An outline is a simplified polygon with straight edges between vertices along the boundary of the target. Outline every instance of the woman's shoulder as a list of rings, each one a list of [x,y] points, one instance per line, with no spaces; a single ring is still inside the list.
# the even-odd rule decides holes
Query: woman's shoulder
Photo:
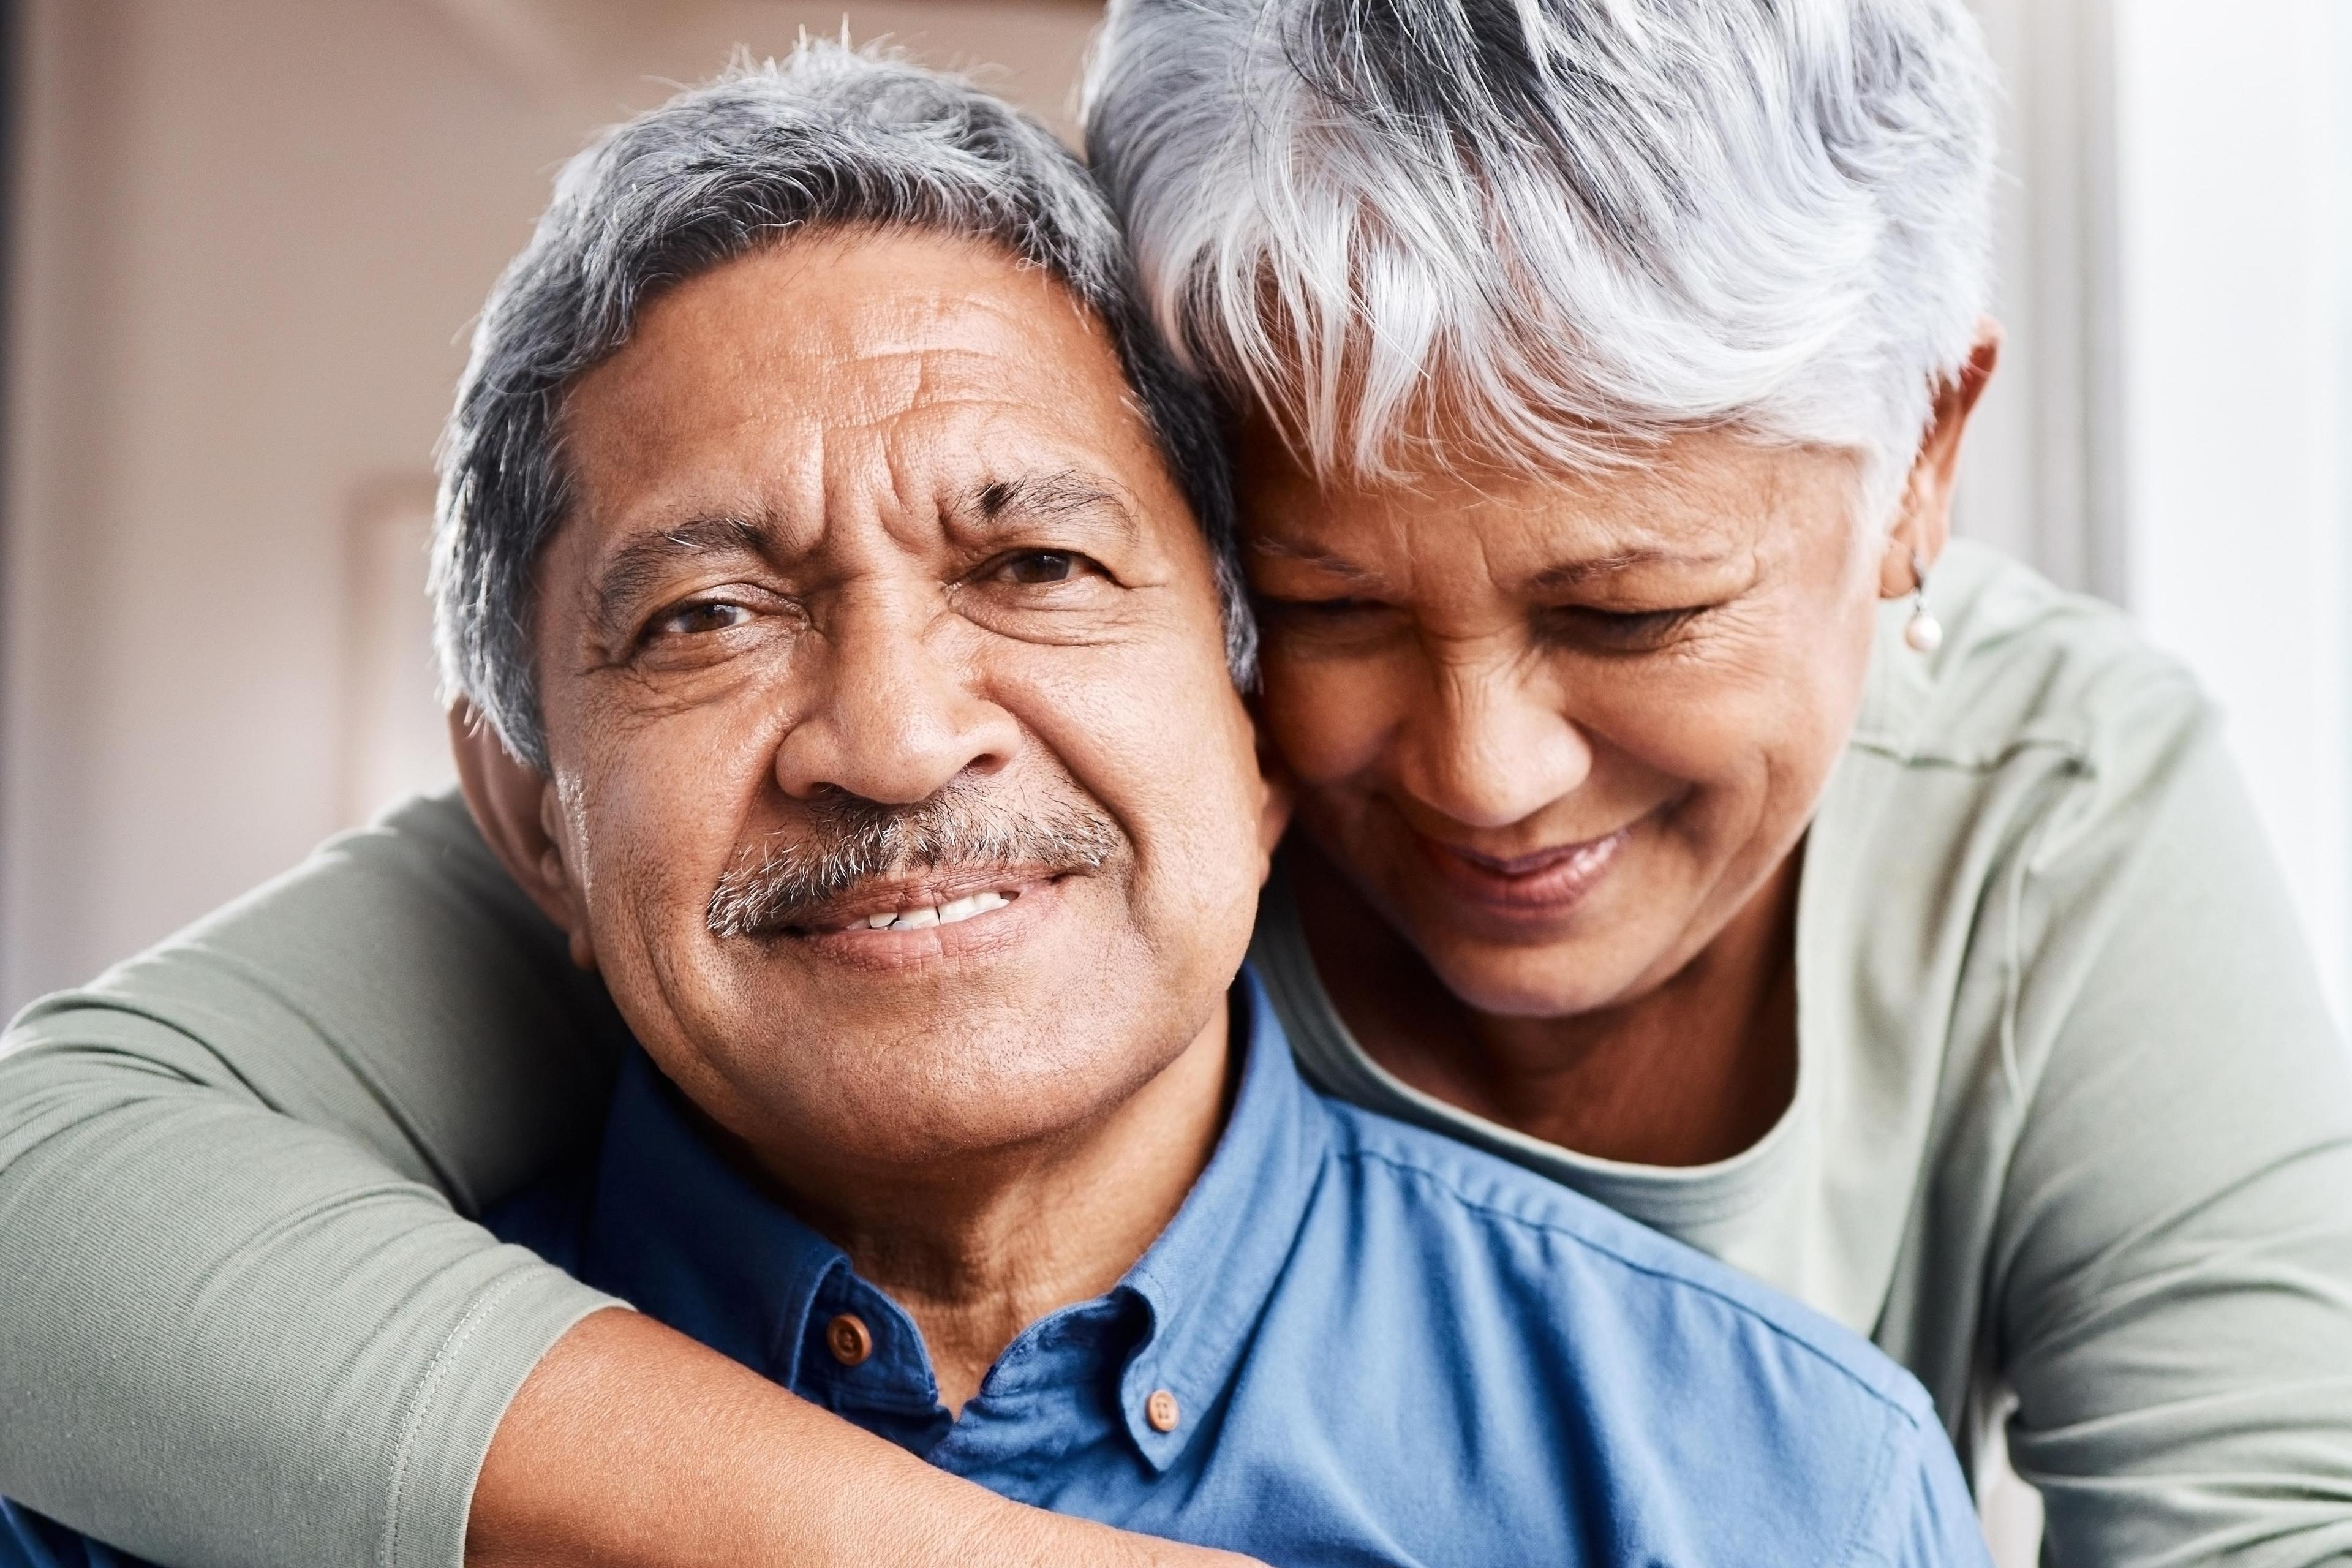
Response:
[[[1887,606],[1874,647],[1870,683],[1853,741],[1856,749],[1902,766],[1981,773],[2060,766],[2095,774],[2143,768],[2186,738],[2211,728],[2216,712],[2187,667],[2148,642],[2123,611],[2096,598],[2063,590],[2026,565],[1990,547],[1955,540],[1931,574],[1927,604],[1945,629],[1938,651],[1924,657],[1906,647],[1900,633],[1912,610],[1908,601]]]
[[[2149,643],[2121,609],[2059,588],[2025,565],[1984,546],[1956,541],[1931,575],[1927,604],[1946,628],[1941,647],[1923,657],[1903,642],[1908,602],[1888,605],[1874,653],[1866,696],[1847,754],[1822,801],[1809,844],[1809,864],[1877,889],[1854,910],[1855,936],[1919,924],[1909,937],[1923,953],[1958,935],[1986,936],[1985,888],[2009,886],[2011,913],[2050,919],[2090,895],[2112,903],[2156,849],[2161,826],[2182,816],[2242,816],[2244,808],[2216,707],[2183,663]],[[2039,951],[2031,938],[2011,931],[2023,953]]]

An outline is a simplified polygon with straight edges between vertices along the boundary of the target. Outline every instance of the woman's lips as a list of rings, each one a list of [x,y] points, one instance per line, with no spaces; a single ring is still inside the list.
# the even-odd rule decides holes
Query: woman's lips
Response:
[[[1444,844],[1417,832],[1413,835],[1444,888],[1456,899],[1500,913],[1526,918],[1553,917],[1565,913],[1583,899],[1610,871],[1632,839],[1637,822],[1593,840],[1556,847],[1522,857],[1502,858]]]

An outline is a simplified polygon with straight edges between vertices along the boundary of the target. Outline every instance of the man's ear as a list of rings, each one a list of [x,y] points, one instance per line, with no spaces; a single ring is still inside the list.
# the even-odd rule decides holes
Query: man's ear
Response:
[[[1980,320],[1972,351],[1956,375],[1938,389],[1923,438],[1908,477],[1901,506],[1882,562],[1881,594],[1885,598],[1901,597],[1914,591],[1913,554],[1923,563],[1935,562],[1949,540],[1952,499],[1966,426],[1997,366],[2004,330],[1989,316]]]
[[[502,865],[544,914],[566,932],[573,963],[593,973],[597,964],[578,881],[568,873],[558,832],[560,806],[551,779],[512,757],[494,730],[463,698],[448,710],[447,721],[462,792],[480,832]]]
[[[1271,875],[1273,854],[1288,826],[1296,800],[1296,781],[1267,740],[1265,729],[1260,720],[1255,697],[1244,699],[1253,731],[1255,751],[1262,788],[1259,813],[1262,881]]]

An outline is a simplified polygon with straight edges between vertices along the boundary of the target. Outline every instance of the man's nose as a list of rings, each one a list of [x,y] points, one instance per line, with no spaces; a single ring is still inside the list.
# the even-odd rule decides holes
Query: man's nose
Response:
[[[1475,828],[1500,828],[1517,823],[1577,789],[1591,774],[1591,744],[1543,682],[1530,679],[1528,672],[1482,662],[1476,665],[1439,665],[1435,669],[1433,700],[1415,704],[1398,734],[1397,783],[1414,801],[1452,820]]]
[[[909,804],[929,798],[967,771],[991,772],[1010,761],[1019,742],[1019,729],[1010,712],[976,692],[971,668],[942,654],[937,644],[940,619],[936,602],[922,603],[923,595],[872,595],[839,605],[830,619],[815,700],[782,739],[775,762],[777,781],[789,796],[805,800],[827,786],[880,804]]]

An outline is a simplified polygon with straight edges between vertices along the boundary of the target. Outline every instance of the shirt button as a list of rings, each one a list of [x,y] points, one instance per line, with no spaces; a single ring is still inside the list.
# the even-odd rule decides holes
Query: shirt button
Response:
[[[862,1320],[855,1314],[845,1312],[833,1317],[825,1329],[825,1342],[830,1352],[840,1364],[848,1367],[858,1366],[869,1358],[875,1347],[871,1332]]]
[[[1148,1424],[1156,1431],[1164,1434],[1173,1431],[1181,1421],[1181,1409],[1176,1396],[1168,1389],[1159,1389],[1150,1394],[1145,1405],[1145,1414]]]

